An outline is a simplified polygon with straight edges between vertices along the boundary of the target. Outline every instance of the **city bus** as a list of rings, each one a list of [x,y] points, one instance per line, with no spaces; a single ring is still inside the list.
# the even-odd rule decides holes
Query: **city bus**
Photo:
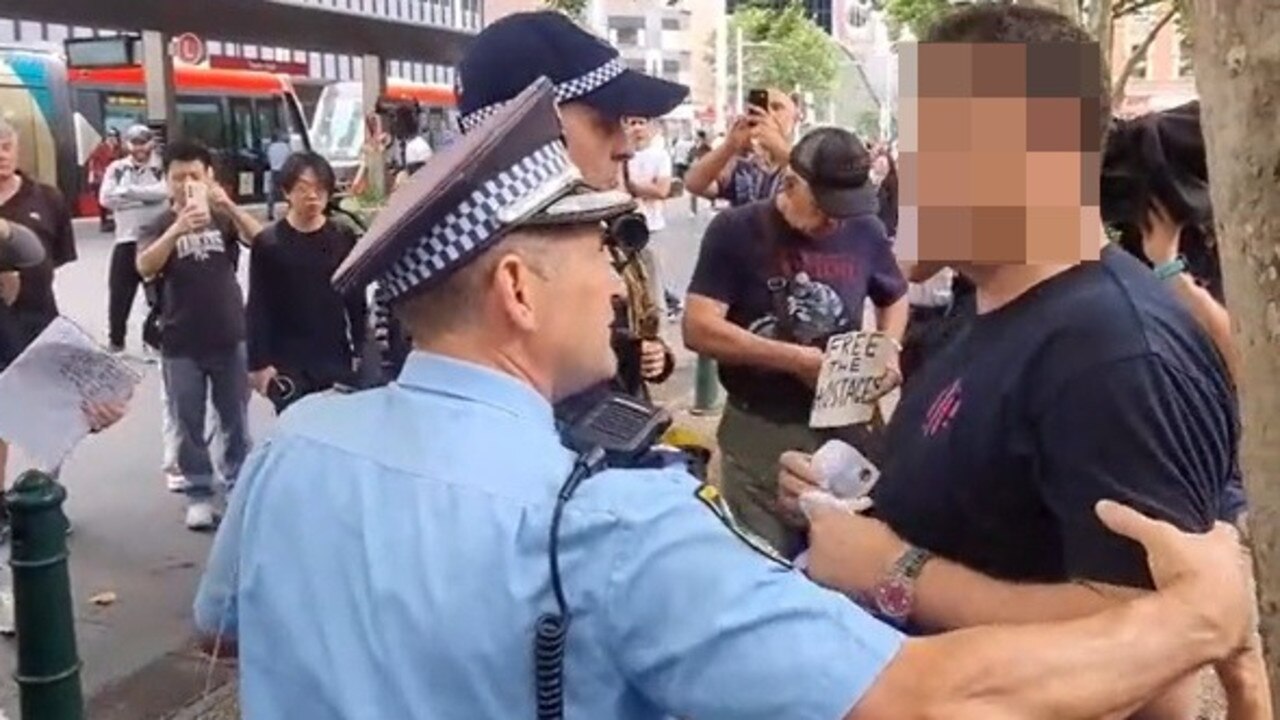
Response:
[[[45,182],[55,183],[74,202],[79,215],[97,214],[96,197],[87,183],[84,168],[91,152],[110,130],[121,131],[148,118],[141,67],[67,69],[62,57],[55,52],[0,46],[0,110],[18,127],[23,139],[22,169]],[[212,149],[219,178],[238,203],[262,202],[268,189],[266,149],[277,132],[285,135],[296,150],[310,148],[301,107],[288,77],[262,72],[177,65],[174,70],[178,119],[183,136],[201,140]]]
[[[330,84],[322,91],[311,127],[310,137],[315,151],[325,156],[334,167],[340,187],[348,187],[360,164],[366,126],[362,103],[362,84],[358,81],[344,81]],[[418,83],[389,77],[385,98],[392,101],[416,103],[418,108],[418,127],[435,152],[458,135],[457,98],[452,88],[446,85]]]

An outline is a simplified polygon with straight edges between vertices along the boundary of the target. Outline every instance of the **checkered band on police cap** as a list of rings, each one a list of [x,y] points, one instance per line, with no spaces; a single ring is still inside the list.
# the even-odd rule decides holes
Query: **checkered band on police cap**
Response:
[[[623,74],[627,68],[619,57],[615,57],[603,65],[581,76],[556,84],[554,88],[557,103],[565,103],[579,98],[597,90]],[[499,102],[479,109],[462,117],[460,121],[463,131],[469,133],[473,131],[496,113],[505,103]]]
[[[564,143],[557,141],[543,146],[511,167],[486,181],[416,243],[414,248],[404,253],[380,279],[389,300],[401,297],[436,276],[444,274],[466,261],[500,231],[506,223],[502,219],[503,212],[545,189],[548,184],[558,182],[572,167]]]

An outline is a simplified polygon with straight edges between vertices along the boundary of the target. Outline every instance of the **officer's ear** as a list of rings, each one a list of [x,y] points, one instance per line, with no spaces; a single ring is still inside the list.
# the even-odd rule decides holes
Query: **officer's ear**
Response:
[[[554,301],[549,284],[550,275],[548,271],[547,255],[550,251],[539,236],[528,233],[522,233],[506,240],[500,248],[490,275],[490,287],[497,301],[510,321],[524,332],[535,332],[538,328],[539,313],[545,313]]]

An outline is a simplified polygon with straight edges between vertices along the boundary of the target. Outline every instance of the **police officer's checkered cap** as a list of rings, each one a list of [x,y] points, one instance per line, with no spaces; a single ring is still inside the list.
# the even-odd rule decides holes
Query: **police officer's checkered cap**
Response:
[[[492,116],[495,111],[541,75],[553,82],[558,103],[582,101],[612,119],[625,116],[660,117],[675,109],[688,94],[688,88],[627,69],[615,48],[577,25],[561,13],[550,11],[516,13],[499,20],[481,32],[471,44],[459,67],[456,77],[462,128],[464,132],[472,132]]]

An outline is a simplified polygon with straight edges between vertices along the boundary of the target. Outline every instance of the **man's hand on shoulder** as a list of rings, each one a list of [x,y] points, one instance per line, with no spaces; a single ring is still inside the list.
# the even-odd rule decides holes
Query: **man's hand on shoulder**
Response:
[[[1239,535],[1233,527],[1219,522],[1210,532],[1202,534],[1184,533],[1167,523],[1151,519],[1128,507],[1109,501],[1101,501],[1097,507],[1097,514],[1105,526],[1113,532],[1140,543],[1146,551],[1148,564],[1159,595],[1186,614],[1201,632],[1216,656],[1225,659],[1245,647],[1253,628],[1254,602],[1248,586],[1246,567],[1240,551]]]

